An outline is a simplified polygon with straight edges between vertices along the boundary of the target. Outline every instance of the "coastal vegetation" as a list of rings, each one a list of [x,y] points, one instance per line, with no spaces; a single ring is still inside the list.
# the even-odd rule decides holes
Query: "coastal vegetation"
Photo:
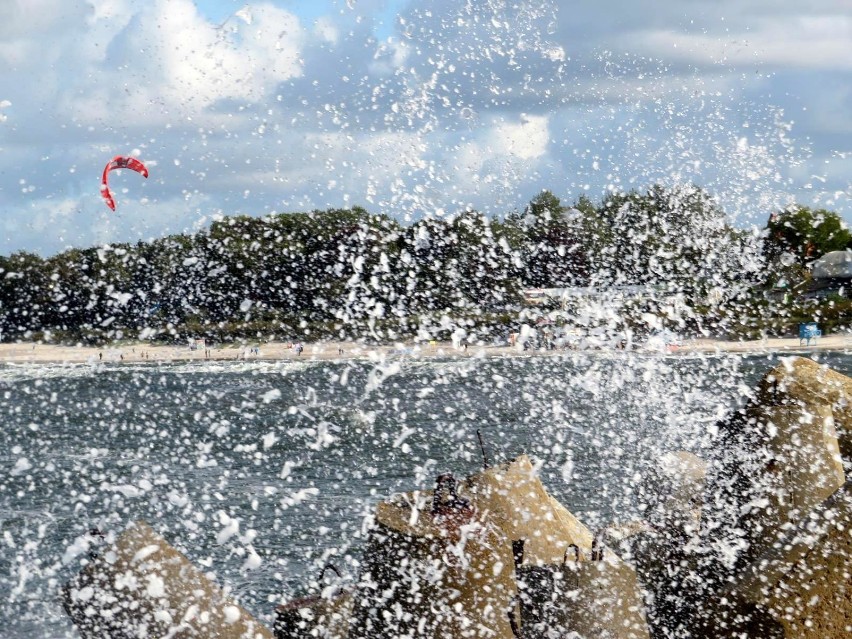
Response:
[[[798,206],[771,216],[762,234],[735,228],[709,194],[694,185],[671,188],[655,185],[644,192],[610,193],[597,203],[583,195],[568,206],[550,191],[541,191],[525,208],[494,219],[471,209],[449,217],[429,216],[407,225],[387,216],[373,214],[360,207],[253,217],[221,217],[200,233],[175,235],[151,241],[70,249],[47,258],[26,251],[0,257],[0,328],[3,340],[80,341],[94,343],[125,338],[171,340],[203,336],[217,341],[271,339],[367,338],[382,341],[414,337],[445,338],[458,326],[487,340],[564,307],[555,298],[531,309],[524,301],[525,289],[584,288],[599,291],[639,288],[647,292],[621,310],[619,321],[633,330],[646,329],[649,314],[678,331],[740,336],[789,333],[798,321],[821,321],[828,329],[846,325],[852,317],[848,300],[841,296],[815,301],[790,292],[793,284],[807,281],[807,264],[827,251],[846,247],[851,236],[835,213]],[[676,316],[667,310],[674,298],[681,307]],[[570,313],[564,312],[558,321],[571,322]]]

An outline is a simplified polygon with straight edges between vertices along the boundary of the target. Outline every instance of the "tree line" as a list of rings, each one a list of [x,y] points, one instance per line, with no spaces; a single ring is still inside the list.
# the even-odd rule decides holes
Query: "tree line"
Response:
[[[780,233],[762,238],[732,227],[723,211],[706,192],[696,186],[653,187],[644,192],[612,193],[596,204],[583,195],[569,207],[550,191],[541,191],[524,209],[496,219],[471,210],[449,217],[427,217],[408,225],[359,207],[253,217],[223,217],[199,233],[174,235],[152,241],[70,249],[45,259],[28,251],[0,257],[0,328],[3,340],[40,339],[99,341],[116,338],[209,336],[221,340],[267,336],[389,337],[414,334],[428,325],[440,326],[448,318],[506,318],[521,306],[523,288],[640,285],[680,294],[696,305],[712,289],[723,291],[756,283],[765,276],[760,267],[772,253],[798,241],[796,234],[783,236],[784,247],[767,248],[767,242],[783,242]]]

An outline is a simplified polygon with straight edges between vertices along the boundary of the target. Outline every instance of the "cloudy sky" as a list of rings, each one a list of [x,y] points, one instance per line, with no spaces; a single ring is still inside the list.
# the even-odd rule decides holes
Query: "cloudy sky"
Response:
[[[497,216],[521,207],[547,187],[568,203],[585,192],[597,202],[607,190],[692,182],[711,190],[738,225],[763,224],[769,211],[794,202],[836,210],[852,223],[852,0],[660,0],[656,2],[511,0],[281,0],[246,3],[241,0],[0,0],[0,254],[29,249],[46,256],[69,247],[141,240],[204,228],[216,215],[252,215],[358,205],[408,221],[427,215],[451,215],[469,206]],[[127,170],[110,176],[117,212],[107,209],[98,193],[102,168],[116,154],[134,154],[150,167],[148,180]]]

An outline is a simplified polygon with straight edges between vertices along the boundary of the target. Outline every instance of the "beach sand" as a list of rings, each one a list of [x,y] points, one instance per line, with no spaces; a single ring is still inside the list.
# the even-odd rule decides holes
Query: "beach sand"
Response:
[[[333,342],[305,343],[301,354],[290,344],[281,342],[249,343],[242,345],[218,345],[208,349],[201,347],[193,351],[186,345],[151,345],[143,343],[131,343],[101,347],[80,346],[22,343],[0,344],[0,363],[63,363],[180,362],[214,360],[218,361],[353,360],[382,360],[391,357],[432,358],[499,357],[550,355],[555,356],[572,351],[554,350],[523,350],[508,346],[470,346],[465,351],[445,342],[420,344],[371,345],[352,342]],[[798,338],[771,338],[753,341],[732,341],[709,339],[691,339],[666,349],[671,355],[703,353],[711,354],[734,353],[792,353],[805,354],[809,352],[852,350],[852,335],[839,334],[820,337],[808,346],[800,343]]]

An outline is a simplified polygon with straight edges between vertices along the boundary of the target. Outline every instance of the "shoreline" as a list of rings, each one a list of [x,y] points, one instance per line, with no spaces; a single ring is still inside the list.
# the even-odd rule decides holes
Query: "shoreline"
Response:
[[[465,350],[447,342],[431,342],[423,344],[366,345],[355,342],[331,342],[304,343],[301,354],[288,343],[280,342],[239,345],[220,345],[207,349],[200,347],[194,350],[187,345],[151,345],[143,343],[130,343],[103,347],[81,346],[67,346],[24,342],[0,345],[0,364],[118,363],[153,363],[219,361],[308,361],[383,360],[389,357],[402,357],[414,359],[464,359],[469,358],[557,356],[579,351],[567,350],[523,350],[513,346],[470,346]],[[750,341],[733,341],[705,338],[690,339],[663,349],[636,349],[630,352],[639,353],[676,355],[699,354],[717,355],[724,354],[798,353],[852,350],[852,335],[840,334],[821,337],[808,346],[800,344],[798,338],[772,338]],[[591,349],[583,352],[602,352],[609,349]]]

